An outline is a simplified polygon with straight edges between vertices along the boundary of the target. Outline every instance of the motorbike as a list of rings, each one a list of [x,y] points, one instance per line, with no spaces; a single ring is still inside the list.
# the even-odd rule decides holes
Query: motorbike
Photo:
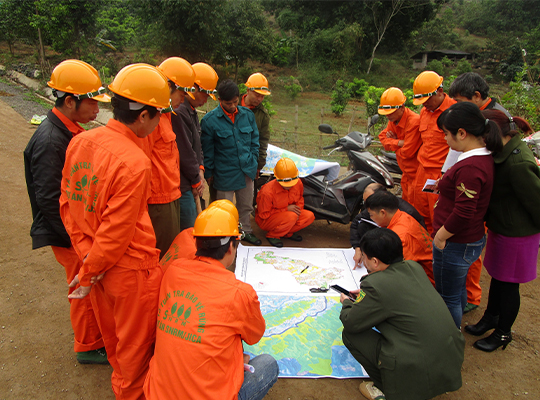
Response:
[[[330,125],[324,124],[319,125],[319,131],[326,134],[336,134],[338,138],[333,145],[327,146],[322,149],[332,149],[328,155],[337,151],[346,152],[350,162],[349,171],[333,180],[327,180],[325,175],[321,174],[311,175],[301,178],[304,185],[304,207],[315,214],[316,219],[325,219],[329,222],[334,221],[347,225],[360,211],[363,203],[362,195],[366,186],[374,182],[380,183],[389,188],[394,187],[394,181],[391,175],[382,163],[367,150],[372,141],[369,131],[376,121],[371,121],[366,134],[356,131],[351,132],[340,138]]]

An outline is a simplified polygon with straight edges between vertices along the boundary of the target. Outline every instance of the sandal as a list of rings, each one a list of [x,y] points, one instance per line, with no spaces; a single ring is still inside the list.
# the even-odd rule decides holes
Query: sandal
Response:
[[[279,239],[275,238],[271,238],[267,237],[267,239],[271,245],[279,248],[283,247],[283,242]]]

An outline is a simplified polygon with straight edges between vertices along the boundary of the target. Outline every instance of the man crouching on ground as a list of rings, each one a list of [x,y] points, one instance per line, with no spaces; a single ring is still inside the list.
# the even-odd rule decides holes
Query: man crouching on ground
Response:
[[[233,273],[225,269],[234,262],[238,244],[241,237],[238,227],[238,213],[212,204],[197,217],[193,230],[197,249],[196,258],[192,260],[178,259],[171,264],[164,276],[161,286],[159,297],[155,354],[150,363],[150,368],[144,389],[147,400],[188,399],[262,399],[277,380],[279,371],[276,360],[267,354],[259,355],[251,360],[242,350],[242,340],[251,345],[260,340],[265,330],[265,321],[261,312],[257,294],[251,286],[236,279]],[[254,372],[246,371],[253,366]]]
[[[363,262],[368,272],[361,280],[360,290],[351,291],[358,294],[354,302],[342,294],[341,299],[343,306],[340,317],[344,327],[342,340],[351,353],[362,365],[373,382],[361,382],[360,391],[367,399],[380,399],[421,400],[431,398],[448,391],[454,391],[462,387],[461,368],[464,357],[464,337],[456,328],[443,300],[431,284],[422,267],[414,261],[403,261],[402,243],[398,235],[389,229],[381,228],[367,232],[360,241]]]

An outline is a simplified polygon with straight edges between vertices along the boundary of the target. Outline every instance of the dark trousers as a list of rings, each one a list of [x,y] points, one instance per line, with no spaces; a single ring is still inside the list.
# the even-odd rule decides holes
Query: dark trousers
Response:
[[[491,280],[487,308],[485,313],[495,316],[499,316],[498,328],[507,333],[511,331],[511,328],[517,317],[520,307],[520,300],[519,283],[505,282],[492,278]]]
[[[178,199],[170,203],[164,204],[148,204],[148,210],[156,236],[156,247],[161,251],[160,258],[165,255],[173,241],[180,232],[180,200]]]
[[[378,363],[380,348],[381,335],[372,329],[370,329],[362,332],[353,334],[343,331],[342,338],[345,345],[356,360],[362,365],[377,388],[384,392],[381,373],[378,367]]]

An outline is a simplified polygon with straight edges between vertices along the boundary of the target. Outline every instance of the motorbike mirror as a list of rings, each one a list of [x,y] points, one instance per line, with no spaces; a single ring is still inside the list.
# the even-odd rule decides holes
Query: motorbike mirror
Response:
[[[332,127],[328,124],[322,124],[318,126],[318,130],[323,133],[329,134],[333,134],[335,133]]]
[[[370,119],[370,127],[373,126],[378,122],[379,118],[379,114],[377,114],[373,115]]]

